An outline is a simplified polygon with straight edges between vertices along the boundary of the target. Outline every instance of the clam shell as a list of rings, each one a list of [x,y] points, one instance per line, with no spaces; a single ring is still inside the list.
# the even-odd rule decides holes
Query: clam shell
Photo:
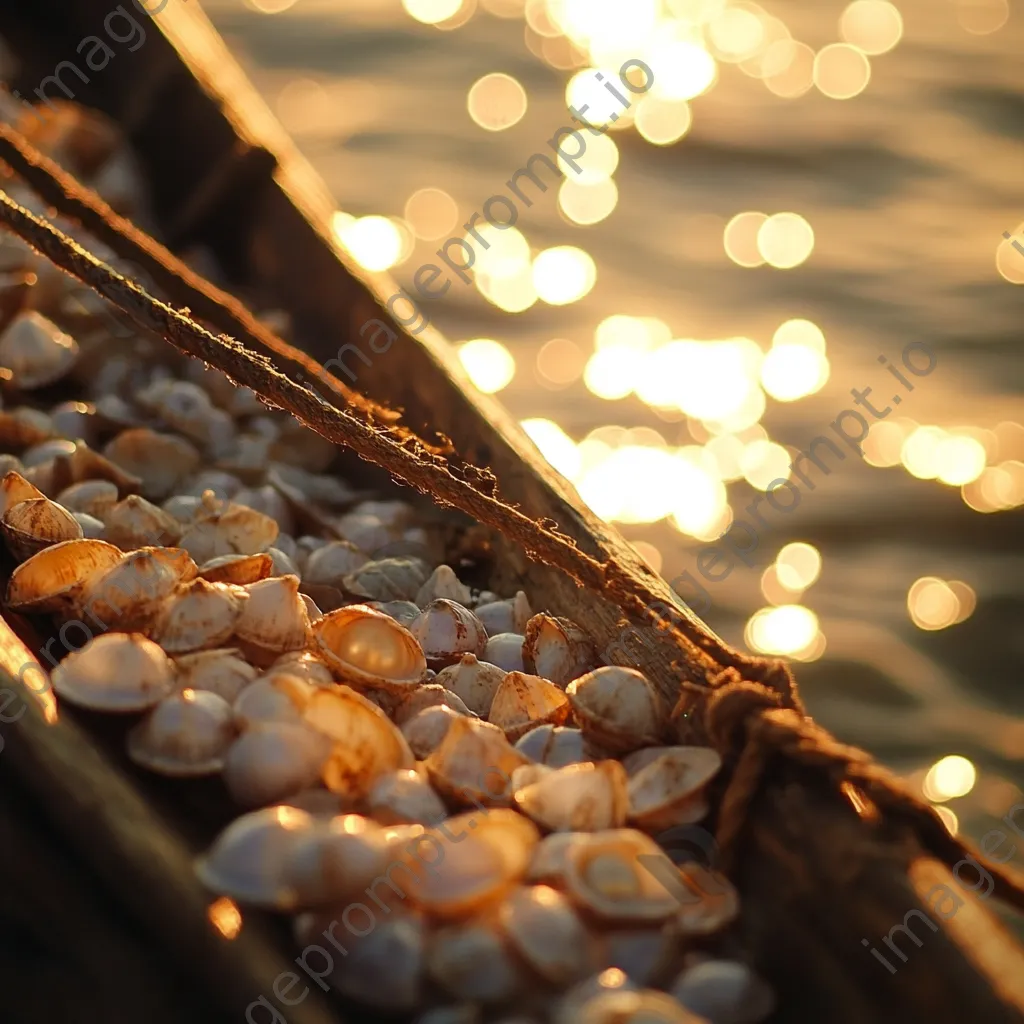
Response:
[[[46,495],[16,470],[10,470],[4,474],[0,487],[0,517],[16,505],[24,501],[36,499],[44,499]]]
[[[437,682],[456,694],[474,714],[487,718],[495,695],[507,673],[498,667],[478,659],[475,654],[470,653],[462,656],[459,660],[438,673]]]
[[[626,774],[619,762],[608,760],[600,762],[575,764],[550,772],[531,784],[515,790],[514,798],[516,807],[547,831],[578,831],[593,832],[620,827],[625,824],[628,803],[626,791]]]
[[[483,661],[497,666],[506,672],[515,671],[524,671],[523,650],[524,639],[521,635],[510,633],[504,633],[491,636],[487,641],[482,656]]]
[[[213,558],[229,554],[255,554],[265,551],[275,543],[280,531],[277,521],[263,513],[243,505],[231,503],[224,509],[207,501],[208,511],[200,514],[199,518],[182,534],[181,544],[200,565]]]
[[[319,689],[314,692],[304,713],[306,723],[329,737],[333,742],[332,752],[323,767],[322,776],[327,788],[339,793],[365,796],[379,777],[400,769],[413,767],[414,758],[404,737],[382,711],[366,698],[346,686],[339,686],[331,690]]]
[[[539,976],[549,983],[562,987],[578,981],[593,971],[596,964],[596,947],[587,929],[567,897],[546,885],[517,887],[503,899],[499,912],[501,928],[519,954]]]
[[[303,811],[289,806],[277,806],[248,813],[236,819],[220,834],[207,854],[196,862],[196,871],[203,884],[212,891],[247,904],[282,910],[294,909],[298,903],[297,894],[286,879],[287,866],[300,842],[316,827],[314,819]]]
[[[278,721],[261,721],[250,726],[232,745],[226,754],[223,772],[224,783],[233,800],[245,807],[263,806],[285,800],[313,786],[318,782],[323,764],[329,754],[331,745],[328,739],[300,722]],[[331,802],[337,808],[336,796]],[[324,796],[332,796],[323,790]]]
[[[177,544],[181,536],[181,527],[177,520],[160,508],[138,495],[130,495],[110,508],[104,513],[105,539],[126,551],[148,545],[167,546]]]
[[[511,773],[529,761],[511,746],[499,728],[470,717],[459,716],[452,719],[442,744],[425,759],[425,766],[434,788],[446,799],[464,805],[468,803],[498,807],[507,805],[511,798]]]
[[[334,678],[327,664],[316,655],[308,651],[289,651],[280,655],[265,672],[266,676],[282,671],[305,679],[317,686],[324,687],[330,687],[334,685]]]
[[[17,561],[23,561],[45,548],[64,541],[84,538],[82,528],[70,513],[62,507],[46,498],[18,502],[6,511],[0,523],[8,548]]]
[[[506,633],[524,634],[528,622],[533,615],[524,591],[519,591],[514,598],[505,600],[481,602],[474,609],[478,617],[484,625],[489,636]]]
[[[614,968],[620,970],[639,986],[660,986],[678,970],[680,959],[680,941],[671,924],[652,927],[636,927],[618,928],[601,932],[601,961],[604,968]]]
[[[134,712],[149,709],[170,694],[174,688],[173,664],[158,645],[138,634],[110,634],[93,639],[82,648],[69,654],[52,672],[51,683],[58,696],[76,705],[97,711],[118,712]]]
[[[426,581],[428,574],[426,564],[419,559],[402,557],[368,562],[344,579],[344,588],[358,598],[377,601],[414,600],[419,590]],[[348,536],[342,528],[343,534],[364,550],[374,551],[388,543],[391,536],[369,547],[354,538]]]
[[[242,690],[233,704],[234,717],[239,729],[243,731],[255,726],[278,722],[301,723],[305,711],[316,688],[305,679],[281,672],[259,678]]]
[[[367,606],[383,613],[394,619],[407,628],[420,613],[420,607],[411,601],[389,601],[387,602],[368,602]]]
[[[388,616],[362,605],[353,605],[327,613],[317,623],[313,631],[315,644],[327,663],[338,676],[355,685],[399,691],[416,686],[423,680],[427,667],[426,660],[418,643],[409,631]]]
[[[66,375],[79,359],[79,347],[75,340],[61,331],[56,325],[35,311],[27,311],[17,315],[0,336],[0,364],[12,371],[11,383],[17,388],[28,390],[48,385]]]
[[[308,583],[340,587],[345,577],[357,571],[369,561],[369,557],[354,545],[346,541],[332,541],[310,553],[303,570],[303,582]]]
[[[624,753],[657,744],[664,716],[662,704],[651,683],[638,670],[606,665],[571,682],[566,689],[576,719],[587,739],[613,753]]]
[[[87,539],[101,539],[105,531],[105,524],[98,519],[85,513],[77,512],[72,512],[73,517],[82,529],[83,537]]]
[[[570,1014],[561,1013],[555,1020],[555,1024],[710,1024],[701,1018],[696,1017],[664,993],[654,990],[609,992],[596,996],[580,1005],[575,1005]]]
[[[576,905],[597,917],[609,922],[661,922],[673,917],[679,910],[677,899],[645,865],[645,858],[656,858],[671,865],[655,842],[642,833],[629,829],[619,829],[591,835],[573,844],[568,850],[565,877],[566,890]]]
[[[672,985],[672,994],[677,1001],[693,1013],[715,1024],[756,1024],[769,1016],[775,1008],[776,1000],[770,987],[745,964],[737,960],[709,959],[694,965],[683,972]]]
[[[427,945],[427,965],[430,976],[450,995],[463,1000],[486,1003],[506,1002],[529,988],[529,983],[503,935],[491,921],[486,920],[448,926],[431,935]]]
[[[515,744],[517,750],[538,763],[554,768],[562,768],[572,764],[601,759],[585,741],[581,731],[575,728],[555,726],[549,724],[539,726],[524,734]]]
[[[674,886],[678,909],[674,923],[678,931],[685,936],[704,936],[714,934],[733,922],[738,915],[740,906],[739,895],[727,878],[719,872],[708,869],[695,862],[689,862],[677,866],[680,885]]]
[[[560,688],[547,680],[540,677],[519,672],[508,672],[495,693],[488,716],[488,721],[502,729],[512,743],[540,724],[561,725],[567,718],[570,710],[568,698]]]
[[[422,760],[426,758],[442,744],[453,721],[459,717],[458,713],[446,705],[435,705],[424,709],[411,717],[401,727],[401,731],[416,758]]]
[[[645,749],[628,756],[623,763],[630,777],[628,787],[630,824],[649,831],[658,831],[700,820],[707,808],[701,797],[702,791],[719,770],[722,763],[720,755],[712,748],[679,746]]]
[[[175,658],[176,681],[179,688],[187,688],[215,693],[232,705],[243,690],[257,678],[257,670],[240,657],[238,649],[224,648],[196,652]]]
[[[29,446],[44,441],[53,436],[54,431],[50,417],[41,411],[25,407],[19,407],[9,411],[0,411],[0,449],[11,451],[20,451]]]
[[[542,838],[535,848],[525,877],[527,882],[544,883],[560,889],[564,888],[570,853],[575,846],[589,838],[588,833],[578,832],[556,832]]]
[[[6,603],[11,610],[27,614],[54,613],[73,607],[91,578],[118,564],[123,557],[118,548],[99,540],[68,540],[45,548],[16,567],[12,572],[7,586]]]
[[[223,768],[225,755],[235,736],[231,707],[223,698],[211,692],[187,690],[166,697],[127,735],[127,754],[136,764],[163,775],[179,777],[194,777],[215,774]]]
[[[75,603],[77,612],[105,629],[117,629],[123,631],[131,629],[148,630],[156,620],[164,603],[179,587],[181,579],[175,567],[159,554],[165,549],[144,548],[121,557],[117,564],[103,572],[93,576],[85,582]]]
[[[174,491],[176,485],[196,469],[200,462],[200,453],[189,441],[174,435],[160,433],[145,427],[124,430],[106,446],[103,454],[121,468],[139,479],[142,495],[154,501],[164,499]]]
[[[180,586],[176,594],[167,600],[152,635],[168,653],[179,654],[220,646],[231,637],[249,595],[244,589],[225,584],[210,583],[200,578]]]
[[[469,588],[460,582],[454,571],[450,566],[443,564],[436,567],[416,594],[415,603],[423,608],[438,599],[446,599],[468,608],[471,599],[471,592]]]
[[[401,727],[409,720],[427,708],[442,705],[461,715],[472,715],[471,711],[458,696],[437,683],[426,683],[402,695],[392,714],[395,723]]]
[[[367,797],[367,809],[371,817],[383,826],[407,823],[429,825],[445,818],[445,806],[423,776],[413,769],[403,769],[382,776],[374,783]]]
[[[270,576],[273,566],[272,556],[268,553],[259,553],[252,555],[226,555],[211,559],[199,566],[199,575],[209,582],[230,583],[240,585],[251,584]]]
[[[419,643],[426,657],[429,667],[438,670],[459,660],[463,654],[471,653],[478,656],[482,654],[487,638],[485,629],[473,613],[467,608],[446,599],[438,599],[431,602],[409,625],[409,630]]]
[[[563,687],[598,664],[593,642],[581,628],[569,619],[539,614],[532,617],[527,624],[524,636],[523,651],[523,660],[527,671],[543,677]]]
[[[235,626],[236,636],[245,643],[247,653],[254,656],[249,659],[268,664],[283,652],[303,650],[308,642],[310,626],[307,609],[299,594],[299,579],[295,576],[267,578],[248,585],[244,588],[249,597]]]

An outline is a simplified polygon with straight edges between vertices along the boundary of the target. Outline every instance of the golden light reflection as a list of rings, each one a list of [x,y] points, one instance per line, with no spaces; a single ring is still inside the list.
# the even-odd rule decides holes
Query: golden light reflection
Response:
[[[565,305],[579,300],[588,294],[596,283],[597,271],[596,264],[591,256],[580,248],[571,246],[558,246],[541,251],[533,261],[533,282],[540,300],[552,305]]]
[[[500,229],[486,223],[476,228],[477,234],[484,240],[477,249],[476,270],[493,278],[513,278],[531,266],[530,246],[524,235],[515,227]]]
[[[597,73],[602,74],[604,81],[616,81],[618,76],[614,69],[587,67],[576,73],[568,82],[566,88],[566,105],[582,110],[585,104],[587,108],[585,115],[589,122],[598,126],[610,123],[613,116],[619,121],[623,113],[623,106],[605,87],[602,81],[597,79]]]
[[[822,93],[832,99],[843,100],[852,98],[860,94],[867,86],[870,80],[871,72],[870,62],[865,54],[858,48],[844,43],[839,43],[826,46],[816,54],[814,64],[814,83]]]
[[[523,312],[535,304],[538,299],[530,265],[524,264],[511,274],[496,275],[480,270],[475,280],[476,287],[481,294],[494,305],[506,312],[513,313]]]
[[[973,34],[984,35],[997,31],[1005,25],[1009,17],[1010,10],[1008,0],[955,0],[957,18],[960,25],[967,31]]]
[[[364,268],[371,271],[383,271],[395,265],[402,255],[403,245],[402,236],[397,226],[386,217],[374,216],[355,218],[337,211],[333,216],[332,225],[337,236],[355,260]]]
[[[689,105],[685,100],[666,100],[653,95],[643,96],[636,109],[635,122],[638,133],[647,141],[656,145],[670,145],[682,138],[690,129],[692,122],[692,116]]]
[[[519,122],[527,111],[527,95],[522,85],[512,76],[498,71],[484,76],[475,82],[468,92],[467,107],[473,121],[486,130],[495,132],[507,129]]]
[[[649,542],[641,540],[635,540],[630,543],[634,549],[647,565],[656,573],[660,573],[663,565],[663,557],[661,551],[653,544]]]
[[[654,345],[667,341],[671,338],[671,333],[667,325],[655,318],[641,318],[617,314],[608,317],[599,324],[595,331],[595,350],[613,347],[620,347],[633,349],[639,352],[649,351]]]
[[[909,473],[920,479],[934,479],[940,471],[938,459],[939,446],[945,437],[945,432],[936,426],[919,426],[904,441],[901,450],[901,460]]]
[[[760,583],[761,591],[766,601],[772,605],[784,605],[791,604],[802,594],[802,588],[791,589],[787,587],[779,575],[778,566],[773,564],[765,569],[761,577]]]
[[[995,259],[997,271],[1007,281],[1014,284],[1024,284],[1024,253],[1013,246],[1015,242],[1024,249],[1024,222],[1010,232],[1011,238],[1005,239],[997,246]]]
[[[412,18],[422,23],[433,25],[451,18],[457,14],[462,6],[463,0],[402,0],[402,7]]]
[[[929,801],[941,802],[965,796],[973,789],[977,780],[977,772],[973,763],[966,757],[959,755],[948,755],[933,764],[927,773],[922,785],[922,792]]]
[[[761,383],[765,391],[778,401],[789,402],[803,398],[820,390],[828,380],[830,368],[827,358],[816,350],[797,344],[773,345],[765,356],[761,366]]]
[[[584,350],[573,341],[559,338],[551,340],[544,344],[538,353],[536,360],[537,372],[545,386],[559,388],[568,386],[577,380],[582,376],[587,360]]]
[[[237,905],[230,899],[223,897],[211,903],[208,908],[207,915],[210,922],[223,937],[229,941],[235,939],[241,931],[243,921],[241,913]]]
[[[566,177],[572,174],[572,180],[586,184],[600,183],[611,177],[617,169],[620,157],[618,145],[606,135],[588,138],[586,151],[575,161],[582,170],[578,170],[565,161],[561,155],[556,157],[556,162]]]
[[[1019,423],[1011,421],[1003,421],[996,425],[993,431],[996,439],[996,450],[990,454],[993,459],[997,457],[1002,460],[1018,458],[1024,456],[1024,427]]]
[[[986,452],[983,444],[976,438],[959,434],[945,437],[938,444],[935,455],[938,466],[937,478],[942,482],[952,486],[962,486],[978,478],[986,467]]]
[[[614,210],[618,201],[618,189],[614,181],[610,178],[591,183],[587,183],[566,178],[560,187],[558,195],[559,209],[570,222],[583,226],[588,226],[604,221]]]
[[[499,18],[514,19],[523,17],[526,5],[526,0],[479,0],[483,9]]]
[[[664,39],[654,44],[645,54],[647,60],[654,73],[654,85],[646,98],[676,101],[693,99],[705,92],[714,84],[717,76],[717,66],[713,57],[697,42],[684,39]]]
[[[789,42],[782,41],[772,45],[763,57],[763,66],[765,67],[764,84],[774,95],[787,99],[794,99],[803,95],[811,89],[814,83],[814,71],[815,51],[805,43],[793,41]]]
[[[755,52],[740,63],[740,69],[749,76],[760,79],[779,74],[787,69],[793,57],[793,41],[788,27],[778,18],[763,13],[761,21],[763,31],[761,43]]]
[[[560,426],[550,420],[542,418],[533,418],[521,421],[521,426],[537,447],[548,462],[560,473],[571,481],[577,479],[580,473],[582,461],[576,445]]]
[[[867,437],[862,445],[864,458],[868,464],[877,467],[891,467],[900,464],[902,447],[907,435],[907,428],[899,423],[886,420],[874,423],[870,428]]]
[[[740,479],[743,475],[741,461],[745,447],[744,442],[736,434],[722,433],[709,439],[704,448],[714,459],[717,472],[722,480],[728,482]]]
[[[588,390],[597,397],[608,400],[616,400],[624,398],[633,391],[635,374],[638,365],[635,353],[628,348],[613,346],[596,351],[588,360],[584,372],[584,382]]]
[[[776,330],[772,339],[772,345],[799,345],[813,350],[822,354],[826,352],[826,342],[825,337],[820,327],[811,321],[800,318],[784,321]]]
[[[801,215],[791,212],[783,212],[768,217],[759,227],[757,233],[757,247],[764,261],[777,269],[791,269],[805,262],[812,252],[814,245],[814,233],[809,223]]]
[[[496,393],[508,385],[514,377],[516,366],[514,358],[504,345],[493,339],[482,338],[469,341],[459,346],[458,353],[461,363],[475,386],[484,393]]]
[[[959,828],[959,819],[955,812],[949,807],[940,805],[932,808],[936,813],[949,833],[954,836],[958,834]]]
[[[750,268],[760,266],[765,262],[758,245],[758,233],[768,218],[766,214],[755,211],[747,211],[736,215],[727,224],[724,230],[723,239],[726,253],[732,261],[742,267]]]
[[[765,44],[765,35],[764,14],[757,5],[746,3],[734,3],[725,8],[708,25],[708,37],[717,56],[724,61],[738,63],[756,53]]]
[[[404,216],[418,238],[425,240],[433,240],[447,236],[458,220],[458,207],[453,198],[441,189],[430,187],[418,190],[409,197],[404,208]]]
[[[819,577],[822,565],[822,557],[817,548],[807,542],[794,542],[784,546],[779,552],[776,561],[776,568],[779,580],[788,589],[794,591],[802,591],[813,585]]]
[[[888,52],[896,46],[903,34],[903,21],[899,10],[886,0],[855,0],[844,11],[840,19],[840,33],[844,41],[873,56]]]
[[[759,610],[748,621],[745,631],[745,641],[751,649],[762,653],[784,656],[812,650],[819,632],[817,615],[809,609],[799,604],[788,604]]]
[[[757,440],[745,446],[740,459],[740,467],[746,480],[754,487],[763,491],[775,480],[788,478],[791,462],[791,458],[786,448],[774,442],[766,440]]]
[[[435,27],[443,31],[450,31],[461,27],[470,21],[476,12],[478,0],[462,0],[462,5],[454,15],[447,19],[435,23]]]
[[[910,616],[915,625],[924,630],[933,631],[943,629],[963,621],[973,612],[976,602],[973,589],[961,581],[947,582],[936,577],[922,577],[913,584],[908,593],[907,603]]]
[[[1006,510],[1024,504],[1024,462],[1017,460],[1006,460],[998,465],[986,468],[977,480],[965,485],[961,491],[963,499],[968,506],[978,512],[989,513]]]

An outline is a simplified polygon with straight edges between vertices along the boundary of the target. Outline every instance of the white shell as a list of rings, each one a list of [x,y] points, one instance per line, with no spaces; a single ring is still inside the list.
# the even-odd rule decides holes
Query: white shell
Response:
[[[567,692],[577,721],[587,739],[614,753],[624,753],[657,744],[664,716],[662,704],[652,684],[639,671],[615,666],[603,666],[575,680],[568,685]]]
[[[436,670],[458,661],[462,655],[469,653],[480,656],[487,641],[486,630],[471,610],[449,600],[436,598],[409,624],[409,630],[417,640],[425,655],[429,666]]]
[[[325,662],[316,655],[308,651],[290,651],[280,655],[265,672],[267,676],[281,671],[304,678],[315,685],[322,687],[329,687],[334,685],[334,679],[330,669]]]
[[[222,776],[229,793],[236,802],[246,807],[257,807],[284,800],[315,785],[319,779],[323,763],[330,752],[330,740],[300,722],[268,721],[252,725],[235,741],[227,752]]]
[[[523,636],[512,633],[502,633],[490,637],[486,643],[481,660],[493,664],[507,672],[514,671],[524,671],[523,648]]]
[[[358,686],[397,690],[415,687],[422,681],[427,669],[426,659],[418,643],[409,631],[388,616],[362,605],[352,605],[330,612],[317,622],[313,630],[314,640],[321,654],[338,676]]]
[[[449,995],[468,1001],[489,1003],[506,1002],[529,987],[523,971],[500,932],[488,921],[473,921],[444,928],[431,935],[427,948],[427,964],[430,975]]]
[[[527,597],[523,591],[518,591],[515,598],[499,601],[480,602],[474,609],[478,617],[484,624],[489,636],[505,633],[513,633],[522,635],[532,614]]]
[[[461,716],[450,707],[440,704],[422,709],[402,724],[401,731],[416,758],[422,760],[426,758],[442,744],[453,721]]]
[[[0,364],[12,371],[11,383],[20,389],[29,390],[50,384],[66,375],[75,364],[79,356],[79,348],[74,339],[64,333],[52,322],[33,310],[18,314],[0,336]]]
[[[175,593],[181,582],[178,568],[158,553],[169,549],[143,548],[121,557],[115,565],[103,572],[95,574],[85,581],[76,602],[76,611],[104,629],[117,629],[123,631],[131,629],[148,630],[155,622],[166,600]]]
[[[159,774],[181,777],[191,777],[215,774],[223,768],[225,755],[234,738],[235,733],[230,705],[221,697],[211,692],[186,690],[163,699],[127,736],[128,756],[136,763]]]
[[[447,599],[468,608],[471,600],[471,592],[469,588],[460,582],[454,571],[450,566],[443,564],[436,567],[415,596],[415,603],[423,609],[433,601],[440,598]]]
[[[200,565],[213,558],[229,554],[256,554],[265,551],[274,544],[280,531],[276,521],[263,513],[246,506],[232,503],[224,507],[207,501],[205,493],[203,501],[207,503],[208,511],[200,514],[194,523],[185,530],[180,543]]]
[[[472,653],[464,655],[455,663],[445,668],[437,675],[436,682],[444,686],[461,699],[469,710],[482,717],[488,717],[494,696],[507,673],[496,666],[480,660]]]
[[[775,1007],[775,998],[769,986],[745,964],[737,960],[707,959],[684,970],[672,986],[672,994],[676,1000],[693,1013],[712,1022],[726,1021],[741,1024],[756,1024],[770,1015]]]
[[[232,705],[241,692],[257,678],[257,670],[239,656],[239,650],[232,648],[203,650],[175,658],[176,680],[178,687],[207,691],[217,694]]]
[[[567,684],[598,664],[593,643],[583,630],[569,619],[537,614],[529,620],[524,635],[523,658],[527,671],[546,678],[564,688]]]
[[[126,551],[146,545],[175,545],[181,537],[181,527],[178,521],[162,509],[138,495],[130,495],[104,512],[105,539]]]
[[[284,652],[302,650],[308,642],[310,625],[308,613],[299,593],[299,579],[295,576],[265,578],[245,587],[249,597],[235,626],[236,637],[245,642],[248,650],[265,656],[268,663]]]
[[[628,785],[630,824],[654,832],[698,821],[708,810],[701,793],[722,766],[721,757],[714,749],[703,747],[676,746],[644,749],[626,757],[622,763],[630,777]]]
[[[387,602],[367,602],[367,606],[383,613],[394,619],[407,628],[420,613],[420,607],[411,601],[389,601]]]
[[[172,493],[176,485],[196,469],[200,462],[200,453],[189,441],[176,436],[157,432],[145,427],[124,430],[105,447],[104,455],[119,466],[140,479],[143,496],[153,500],[162,500]]]
[[[561,768],[586,761],[599,759],[586,743],[580,730],[575,728],[546,725],[541,725],[524,734],[515,744],[517,750],[541,764],[556,768]]]
[[[426,566],[420,559],[401,557],[368,562],[345,578],[344,585],[349,592],[363,599],[379,601],[412,600],[426,581],[428,574]],[[350,537],[362,550],[374,551],[388,541],[369,547]]]
[[[413,769],[403,769],[380,777],[374,784],[367,797],[367,808],[371,817],[382,825],[390,825],[408,823],[429,825],[445,818],[445,806],[423,776]]]
[[[109,510],[118,500],[118,487],[109,480],[90,479],[69,485],[57,495],[57,502],[72,512],[81,512],[96,517],[102,521]]]
[[[304,583],[328,585],[340,587],[345,577],[359,569],[369,561],[368,556],[354,545],[346,541],[332,541],[311,552],[305,564],[302,576]]]
[[[471,711],[457,695],[435,682],[422,684],[409,692],[401,695],[401,699],[395,707],[392,716],[395,723],[401,727],[409,720],[427,708],[443,705],[462,715],[472,715]]]
[[[174,690],[174,665],[157,644],[138,634],[109,634],[92,640],[79,650],[71,653],[53,670],[51,681],[56,694],[72,703],[92,710],[114,712],[136,712],[154,706]]]
[[[199,578],[181,586],[177,593],[166,602],[161,618],[151,634],[169,653],[178,654],[220,646],[231,637],[249,595],[244,589],[225,584],[211,584]]]
[[[602,762],[575,764],[550,772],[531,784],[516,790],[514,800],[519,810],[547,831],[582,831],[593,832],[621,827],[625,823],[627,810],[626,773],[619,762],[607,760]]]
[[[488,715],[488,721],[502,729],[511,742],[515,742],[537,725],[544,724],[561,725],[568,717],[570,709],[568,699],[562,689],[539,676],[509,671],[495,693]]]
[[[243,731],[255,726],[278,722],[301,723],[307,706],[316,688],[305,679],[282,672],[258,679],[242,690],[234,702],[233,707],[236,724]]]

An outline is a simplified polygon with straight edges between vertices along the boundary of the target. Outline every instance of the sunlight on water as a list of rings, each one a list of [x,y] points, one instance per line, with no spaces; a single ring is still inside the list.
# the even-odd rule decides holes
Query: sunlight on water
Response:
[[[245,3],[252,9],[264,14],[277,14],[286,11],[295,4],[298,0],[245,0]]]
[[[804,42],[781,42],[772,45],[763,58],[764,73],[763,80],[767,89],[777,96],[787,99],[796,99],[805,94],[813,87],[815,54],[814,50]]]
[[[1008,0],[954,0],[958,21],[965,30],[973,34],[982,35],[989,34],[997,31],[1005,25],[1009,17],[1010,11]]]
[[[618,189],[614,181],[609,177],[596,182],[588,183],[566,178],[559,189],[558,200],[560,210],[570,222],[583,226],[593,225],[607,218],[614,210],[618,202]]]
[[[745,641],[752,650],[767,654],[795,657],[805,660],[813,660],[821,655],[817,651],[820,633],[817,616],[809,609],[799,604],[787,604],[761,609],[750,618],[745,629]]]
[[[592,257],[581,248],[570,246],[559,246],[541,251],[533,261],[533,283],[539,298],[550,305],[563,305],[575,302],[587,295],[595,285],[597,273],[596,265]]]
[[[976,604],[976,598],[973,589],[961,581],[947,582],[936,577],[922,577],[913,584],[908,593],[907,603],[912,622],[921,629],[931,631],[943,629],[963,621],[971,615]]]
[[[458,220],[458,206],[449,194],[438,188],[423,188],[411,195],[404,206],[404,215],[418,238],[428,240],[444,238],[452,229]]]
[[[647,141],[656,145],[669,145],[678,141],[686,134],[692,123],[692,115],[688,103],[683,100],[665,100],[653,95],[643,97],[638,106],[635,117],[637,131]]]
[[[933,764],[925,777],[922,788],[927,799],[936,802],[942,802],[967,795],[974,788],[977,778],[977,772],[973,763],[968,759],[960,755],[948,755]]]
[[[536,360],[536,370],[542,384],[550,388],[561,388],[569,386],[582,376],[587,360],[583,349],[573,341],[562,338],[547,341],[538,353]]]
[[[459,346],[458,353],[461,363],[475,386],[485,393],[496,393],[508,385],[514,377],[516,366],[514,357],[503,344],[492,339],[482,338],[469,341]]]
[[[886,0],[855,0],[844,11],[840,19],[840,33],[844,41],[873,56],[885,53],[893,49],[901,39],[903,31],[902,17],[898,9]]]
[[[542,418],[534,418],[521,421],[521,426],[538,448],[547,461],[560,473],[571,481],[579,476],[582,460],[578,449],[570,437],[553,421]]]
[[[776,559],[776,569],[778,577],[783,586],[792,591],[802,591],[813,585],[821,574],[822,558],[817,548],[806,542],[794,542],[782,547]]]
[[[467,98],[467,109],[474,122],[488,131],[502,131],[518,123],[527,111],[527,95],[525,89],[515,78],[503,73],[496,72],[484,76],[475,82],[470,89]]]
[[[373,216],[357,218],[341,213],[335,213],[333,227],[338,238],[360,265],[371,271],[384,271],[399,262],[403,251],[403,240],[399,228],[387,217]]]
[[[777,443],[766,440],[756,440],[744,447],[740,460],[740,466],[744,477],[751,486],[759,490],[766,490],[775,480],[788,478],[791,459],[788,451]]]
[[[867,56],[857,47],[842,43],[837,43],[826,46],[816,54],[814,65],[814,83],[823,94],[832,99],[843,100],[850,99],[860,94],[868,85],[871,75],[871,67]]]
[[[409,15],[416,20],[425,24],[436,24],[451,18],[458,13],[463,4],[463,0],[402,0],[402,6]]]
[[[765,261],[758,244],[758,236],[761,228],[766,222],[768,218],[766,214],[755,211],[747,211],[734,216],[725,227],[723,238],[726,253],[732,261],[740,266],[750,268],[763,265]]]
[[[812,252],[814,245],[814,233],[806,219],[796,213],[785,212],[769,216],[758,228],[756,239],[758,251],[765,262],[778,269],[791,269],[805,262]]]

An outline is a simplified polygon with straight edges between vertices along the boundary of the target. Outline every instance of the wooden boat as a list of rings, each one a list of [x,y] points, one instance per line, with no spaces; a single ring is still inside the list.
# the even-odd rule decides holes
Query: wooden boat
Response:
[[[355,363],[359,392],[402,413],[403,422],[422,437],[445,436],[466,463],[492,470],[503,498],[536,520],[549,520],[586,555],[602,564],[614,562],[672,615],[676,629],[654,630],[614,592],[587,588],[493,534],[490,538],[513,575],[494,584],[518,584],[559,613],[586,623],[607,659],[640,667],[673,705],[683,695],[680,735],[710,737],[726,754],[731,773],[717,835],[736,852],[730,871],[745,901],[737,948],[770,980],[779,995],[778,1022],[1007,1022],[1024,1020],[1024,957],[989,909],[949,872],[963,853],[934,817],[900,797],[881,771],[800,718],[785,671],[728,650],[550,468],[498,403],[470,388],[449,348],[431,327],[414,336],[395,324],[398,340],[384,356]],[[31,698],[19,677],[31,655],[6,621],[0,623],[0,682],[25,700],[29,710],[15,725],[0,716],[1,862],[0,967],[6,1021],[241,1022],[248,1006],[291,966],[291,942],[278,923],[253,913],[231,940],[192,871],[191,858],[224,808],[210,807],[207,792],[142,788],[105,745],[102,726],[83,728]],[[75,100],[103,110],[125,129],[145,168],[160,234],[174,248],[208,246],[238,288],[261,293],[292,315],[299,344],[319,362],[330,361],[370,318],[388,319],[377,297],[394,294],[390,280],[357,272],[335,245],[329,226],[333,205],[323,185],[269,113],[195,3],[164,0],[143,48],[122,52],[76,91]],[[0,30],[21,59],[20,83],[28,92],[94,32],[111,9],[106,1],[0,3]],[[962,906],[890,973],[867,950],[931,909],[929,893],[942,884],[962,897]],[[293,1024],[326,1024],[353,1016],[316,992],[286,1013]],[[995,895],[1020,900],[1002,873]],[[780,688],[769,701],[763,687],[736,685],[741,678]],[[714,701],[725,684],[734,686],[729,701]]]

